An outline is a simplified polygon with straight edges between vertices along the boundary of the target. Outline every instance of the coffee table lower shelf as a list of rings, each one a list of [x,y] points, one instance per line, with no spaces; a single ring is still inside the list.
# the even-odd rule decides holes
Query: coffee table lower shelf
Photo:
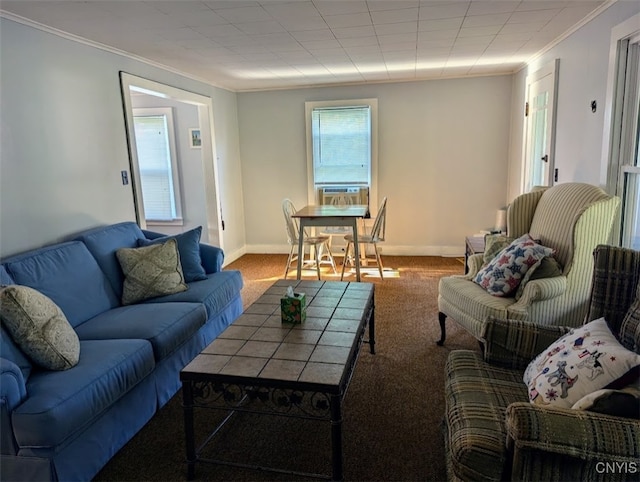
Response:
[[[342,480],[342,400],[344,395],[319,392],[303,392],[299,390],[266,389],[233,385],[223,386],[216,383],[183,383],[184,410],[187,451],[188,480],[195,478],[195,463],[204,463],[231,466],[246,469],[267,471],[305,477],[330,480]],[[331,422],[331,454],[332,460],[331,475],[327,474],[299,471],[269,466],[202,457],[201,454],[209,444],[215,442],[215,438],[227,423],[239,412]],[[195,447],[193,412],[195,408],[219,410],[229,410],[229,412],[200,446]],[[245,392],[241,399],[235,407],[229,407],[235,397],[239,394],[239,390]],[[202,392],[209,392],[210,403],[205,403],[201,398]],[[259,404],[261,408],[245,408],[244,404],[254,405]]]

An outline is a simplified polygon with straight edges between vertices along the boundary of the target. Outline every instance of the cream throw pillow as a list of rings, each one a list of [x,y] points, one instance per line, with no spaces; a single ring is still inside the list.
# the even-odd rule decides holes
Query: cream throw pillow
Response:
[[[176,293],[187,290],[178,252],[176,239],[170,239],[164,243],[137,248],[123,248],[117,251],[116,254],[125,276],[123,287],[122,304],[127,305],[136,303],[154,297]]]
[[[69,323],[61,309],[48,297],[36,290],[26,286],[16,285],[10,285],[0,289],[0,317],[4,326],[20,349],[37,364],[44,368],[52,370],[66,370],[78,364],[80,352],[80,343],[76,333]]]

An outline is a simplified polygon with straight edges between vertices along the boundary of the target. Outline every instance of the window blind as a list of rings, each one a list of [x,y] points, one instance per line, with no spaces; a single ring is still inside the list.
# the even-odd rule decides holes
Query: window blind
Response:
[[[366,184],[370,183],[371,159],[371,115],[369,106],[314,108],[312,114],[313,164],[315,184]]]
[[[153,115],[151,116],[134,116],[134,123],[138,158],[145,215],[146,220],[172,220],[176,218],[176,213],[168,132],[166,115]]]

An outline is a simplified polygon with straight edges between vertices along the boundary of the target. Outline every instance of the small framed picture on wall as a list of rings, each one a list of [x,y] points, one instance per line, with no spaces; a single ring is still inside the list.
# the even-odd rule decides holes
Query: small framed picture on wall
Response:
[[[201,130],[198,128],[189,128],[189,139],[190,147],[193,148],[201,148],[202,144],[201,134]]]

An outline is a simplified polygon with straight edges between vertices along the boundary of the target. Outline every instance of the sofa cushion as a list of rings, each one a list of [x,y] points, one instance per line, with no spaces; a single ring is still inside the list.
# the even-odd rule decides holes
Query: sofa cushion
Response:
[[[154,369],[154,361],[151,345],[145,340],[93,340],[81,342],[81,354],[79,363],[74,368],[65,371],[47,372],[34,370],[27,384],[28,398],[12,412],[12,421],[17,443],[20,447],[45,448],[56,446],[85,429],[116,401],[124,396]]]
[[[449,479],[464,480],[504,480],[503,475],[508,456],[506,446],[505,410],[510,403],[527,400],[526,387],[522,384],[519,372],[490,365],[484,362],[480,353],[469,350],[455,350],[449,354],[445,367],[445,420],[447,431],[446,435],[451,456],[450,466],[456,476]]]
[[[122,304],[126,305],[135,303],[158,296],[176,293],[189,289],[185,283],[176,241],[174,238],[163,243],[137,248],[121,248],[115,253],[121,265],[125,278],[123,286]]]
[[[570,331],[553,343],[530,363],[522,379],[529,389],[529,398],[532,403],[569,408],[586,395],[604,388],[624,388],[633,378],[637,378],[637,371],[640,366],[640,356],[622,346],[611,332],[604,318],[600,318]]]
[[[515,240],[500,252],[485,266],[475,276],[474,281],[487,290],[487,292],[495,296],[509,296],[515,292],[528,270],[538,265],[545,256],[553,255],[553,250],[538,244],[527,234]]]
[[[92,255],[82,242],[73,241],[53,245],[9,258],[4,261],[4,265],[16,284],[28,286],[35,289],[49,298],[60,307],[73,327],[100,313],[120,304],[107,278]]]
[[[122,298],[122,289],[124,278],[120,265],[116,257],[116,251],[121,248],[133,248],[138,246],[138,240],[146,238],[136,222],[124,222],[120,223],[94,228],[81,233],[75,238],[84,242],[91,253],[95,258],[107,277],[118,299]]]
[[[51,370],[66,370],[78,364],[80,347],[77,335],[58,306],[49,298],[35,290],[25,286],[11,285],[0,289],[0,317],[4,326],[18,346],[35,362],[41,367]]]
[[[193,302],[204,303],[208,318],[212,318],[219,314],[230,303],[235,300],[243,286],[243,281],[240,272],[235,270],[229,270],[207,275],[207,279],[202,281],[193,282],[189,284],[189,290],[166,296],[155,298],[145,301],[145,303],[188,302]]]
[[[206,273],[202,265],[200,250],[200,242],[202,227],[198,227],[180,234],[172,236],[164,236],[153,239],[142,239],[138,240],[138,246],[147,246],[153,244],[159,244],[171,239],[176,239],[182,268],[186,282],[198,281],[206,279]]]
[[[206,312],[201,303],[166,303],[161,305],[157,304],[139,304],[120,307],[101,314],[77,327],[76,330],[80,339],[85,340],[96,339],[100,340],[111,339],[145,339],[152,345],[155,359],[159,361],[166,358],[178,349],[197,332],[206,320]]]

